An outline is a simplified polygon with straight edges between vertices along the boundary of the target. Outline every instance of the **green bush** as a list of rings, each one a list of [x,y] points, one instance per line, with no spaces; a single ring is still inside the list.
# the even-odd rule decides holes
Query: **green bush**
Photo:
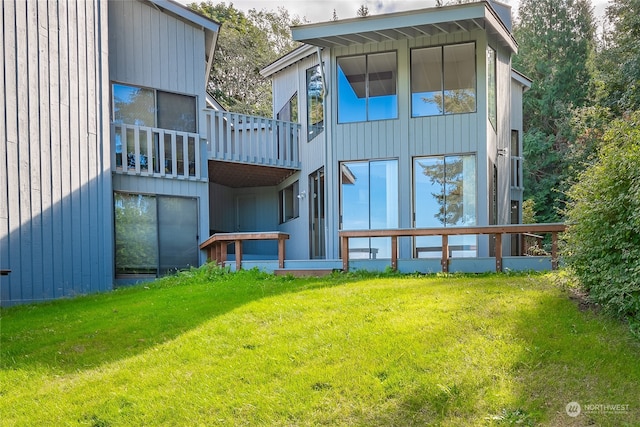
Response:
[[[567,264],[573,271],[593,302],[600,303],[605,310],[629,321],[636,334],[640,334],[640,111],[612,122],[604,136],[597,162],[588,168],[579,176],[579,180],[570,190],[568,195],[570,199],[566,213],[566,220],[570,225],[565,236],[566,243],[564,253]]]

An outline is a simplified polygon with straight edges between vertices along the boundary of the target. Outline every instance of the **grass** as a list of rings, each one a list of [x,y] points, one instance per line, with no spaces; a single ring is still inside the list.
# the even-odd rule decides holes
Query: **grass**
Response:
[[[229,274],[207,267],[149,284],[71,300],[2,310],[0,345],[0,417],[2,426],[253,425],[381,425],[502,426],[506,425],[607,426],[640,425],[640,344],[623,325],[589,310],[582,310],[546,275],[435,276],[355,275],[315,279],[277,278],[255,272]],[[578,417],[568,417],[565,407],[571,401],[579,402],[584,410]],[[615,411],[596,405],[623,405]]]

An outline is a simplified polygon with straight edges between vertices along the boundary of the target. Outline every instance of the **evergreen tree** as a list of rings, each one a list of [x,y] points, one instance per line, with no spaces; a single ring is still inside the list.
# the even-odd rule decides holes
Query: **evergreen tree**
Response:
[[[525,132],[523,136],[525,161],[525,198],[534,198],[539,222],[554,222],[559,220],[559,210],[563,205],[566,178],[564,174],[567,166],[563,163],[570,141],[563,126],[574,109],[589,105],[592,91],[592,65],[595,42],[595,29],[592,8],[589,0],[523,0],[520,5],[519,16],[514,29],[515,36],[519,43],[519,51],[513,60],[514,67],[534,80],[532,87],[525,95],[523,102]]]
[[[602,105],[610,109],[618,118],[626,112],[640,110],[640,0],[612,0],[607,9],[606,17],[610,26],[603,36],[603,49],[598,58],[598,72],[602,90],[600,94],[600,101]]]

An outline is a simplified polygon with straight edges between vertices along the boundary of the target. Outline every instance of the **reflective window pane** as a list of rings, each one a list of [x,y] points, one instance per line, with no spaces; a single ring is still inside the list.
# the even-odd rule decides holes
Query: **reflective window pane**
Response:
[[[158,264],[157,227],[156,197],[134,194],[114,193],[115,223],[115,267],[117,275],[130,274],[145,274],[156,275]]]
[[[466,226],[476,225],[477,210],[476,205],[476,165],[475,156],[471,155],[463,156],[431,157],[414,159],[414,193],[415,227],[433,227]],[[448,239],[452,256],[475,256],[477,236],[452,236]],[[442,240],[438,237],[417,237],[415,241],[417,257],[440,257]]]
[[[196,98],[192,96],[178,94],[160,91],[157,92],[158,114],[158,122],[157,127],[164,129],[174,130],[195,133],[197,132],[197,123]]]
[[[307,140],[310,141],[323,131],[324,127],[324,114],[323,107],[324,89],[320,67],[320,65],[315,66],[315,67],[308,69],[306,74],[307,94]]]
[[[118,84],[112,84],[113,96],[113,121],[116,123],[121,123],[142,126],[146,126],[153,127],[155,123],[155,103],[153,90]]]
[[[368,97],[368,120],[394,119],[398,117],[397,96],[397,61],[395,52],[386,52],[388,53],[372,54],[367,57],[367,71],[369,88]]]
[[[366,56],[338,58],[338,123],[348,123],[360,121],[366,121]]]
[[[493,125],[494,129],[497,129],[497,95],[496,60],[496,52],[492,47],[487,47],[487,73],[488,107],[488,114],[490,123]]]
[[[434,48],[414,49],[411,54],[411,80],[412,102],[412,117],[436,115],[442,114],[444,110],[442,102],[442,91],[443,87],[442,68],[442,54],[441,47]]]
[[[475,77],[475,44],[471,43],[456,45],[444,46],[443,59],[444,57],[444,108],[445,114],[474,112],[476,110]]]
[[[158,234],[159,258],[159,269],[161,274],[187,268],[191,266],[198,267],[198,223],[197,200],[194,198],[158,196]]]

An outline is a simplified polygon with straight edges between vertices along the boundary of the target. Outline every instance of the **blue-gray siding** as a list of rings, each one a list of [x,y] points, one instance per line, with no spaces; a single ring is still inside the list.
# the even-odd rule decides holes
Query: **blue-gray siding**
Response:
[[[11,274],[0,279],[2,305],[43,300],[112,289],[113,266],[111,190],[108,121],[107,3],[98,0],[48,2],[30,1],[4,2],[0,14],[0,54],[4,65],[0,71],[0,90],[4,95],[0,105],[0,267],[11,269]]]

